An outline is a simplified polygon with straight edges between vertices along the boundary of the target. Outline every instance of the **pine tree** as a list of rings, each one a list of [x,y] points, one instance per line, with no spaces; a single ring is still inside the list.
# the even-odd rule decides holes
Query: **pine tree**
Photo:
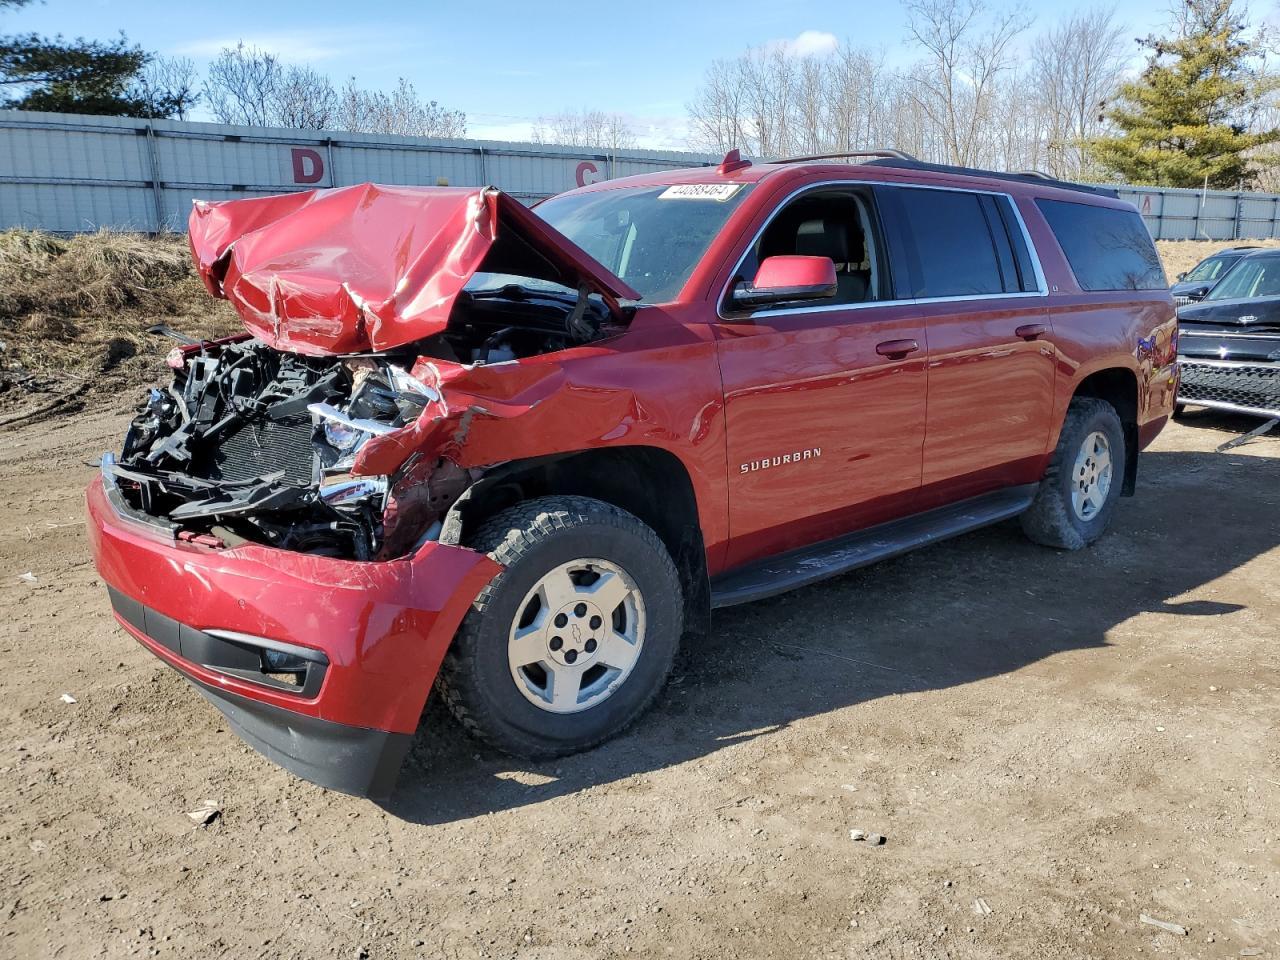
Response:
[[[1106,115],[1119,131],[1116,135],[1097,139],[1090,145],[1093,157],[1102,167],[1128,183],[1178,187],[1234,188],[1250,180],[1254,169],[1269,161],[1248,154],[1260,146],[1280,140],[1280,129],[1252,129],[1266,97],[1277,88],[1277,78],[1266,75],[1259,66],[1263,49],[1259,39],[1249,36],[1244,16],[1233,9],[1232,0],[1185,0],[1173,39],[1149,37],[1138,42],[1148,53],[1148,64],[1140,78],[1120,87],[1119,101]]]
[[[141,82],[143,72],[154,57],[136,45],[130,45],[124,36],[109,42],[25,34],[0,36],[0,108],[106,115],[168,117],[189,108],[195,97],[187,90],[158,90]],[[21,8],[31,0],[0,0],[0,10]]]

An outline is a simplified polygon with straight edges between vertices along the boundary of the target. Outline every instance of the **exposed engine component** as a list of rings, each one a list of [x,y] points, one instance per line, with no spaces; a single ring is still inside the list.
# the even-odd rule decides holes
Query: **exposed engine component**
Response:
[[[459,296],[446,331],[419,343],[386,353],[312,357],[279,351],[255,339],[215,344],[185,344],[169,354],[175,377],[166,389],[152,389],[131,424],[120,457],[104,459],[104,474],[132,509],[191,534],[210,536],[227,545],[249,541],[287,549],[360,560],[388,559],[405,554],[439,529],[438,521],[480,472],[468,471],[441,457],[415,452],[390,476],[352,476],[357,453],[371,439],[414,423],[440,396],[409,372],[422,354],[479,365],[506,362],[587,342],[608,333],[609,310],[586,290],[533,289],[518,283],[489,281]]]
[[[117,487],[134,509],[229,543],[249,540],[289,549],[357,559],[372,559],[380,554],[384,511],[393,478],[350,476],[358,449],[370,438],[413,422],[437,395],[415,379],[392,357],[307,358],[272,350],[254,339],[175,354],[176,377],[167,390],[153,389],[129,429],[120,460],[109,467]]]
[[[584,288],[577,292],[541,285],[531,287],[528,283],[504,282],[493,275],[480,274],[457,299],[448,328],[439,336],[455,360],[466,363],[489,364],[560,350],[599,339],[606,331],[611,315],[604,303]]]

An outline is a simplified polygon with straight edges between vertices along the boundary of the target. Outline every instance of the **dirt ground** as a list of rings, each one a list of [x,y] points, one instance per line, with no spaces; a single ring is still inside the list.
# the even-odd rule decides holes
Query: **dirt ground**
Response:
[[[301,783],[241,745],[203,698],[116,627],[87,554],[80,503],[91,457],[116,444],[126,418],[114,411],[0,432],[0,958],[168,957],[726,958],[1084,958],[1280,956],[1280,437],[1218,455],[1213,448],[1251,422],[1202,413],[1169,428],[1143,460],[1138,498],[1122,502],[1115,530],[1091,550],[1067,555],[1030,545],[1013,522],[773,600],[718,613],[709,642],[683,652],[675,679],[654,710],[621,740],[556,764],[524,764],[475,746],[431,704],[395,797],[383,807]],[[205,799],[219,800],[223,815],[201,828],[186,816]],[[886,835],[883,847],[850,840],[851,828]],[[1183,937],[1140,922],[1142,914],[1187,928]]]

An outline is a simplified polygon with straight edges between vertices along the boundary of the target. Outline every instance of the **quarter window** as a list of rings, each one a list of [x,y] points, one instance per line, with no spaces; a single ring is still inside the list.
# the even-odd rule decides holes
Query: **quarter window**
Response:
[[[1161,263],[1145,224],[1136,211],[1040,198],[1037,203],[1063,251],[1082,290],[1091,291],[1152,290],[1165,288],[1167,284]]]

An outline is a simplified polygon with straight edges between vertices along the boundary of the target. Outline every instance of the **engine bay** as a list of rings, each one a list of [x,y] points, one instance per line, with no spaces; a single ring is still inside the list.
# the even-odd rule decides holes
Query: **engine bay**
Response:
[[[313,357],[277,350],[254,338],[182,346],[169,353],[174,378],[165,388],[152,388],[132,421],[119,456],[103,457],[103,476],[131,511],[167,527],[174,535],[227,547],[246,542],[352,560],[394,559],[438,535],[442,515],[483,471],[458,467],[443,457],[413,452],[393,475],[353,476],[356,457],[370,439],[406,428],[441,403],[440,392],[411,373],[424,359],[476,366],[506,363],[595,341],[619,331],[608,308],[585,290],[538,289],[515,282],[488,280],[458,296],[445,331],[392,351]]]

